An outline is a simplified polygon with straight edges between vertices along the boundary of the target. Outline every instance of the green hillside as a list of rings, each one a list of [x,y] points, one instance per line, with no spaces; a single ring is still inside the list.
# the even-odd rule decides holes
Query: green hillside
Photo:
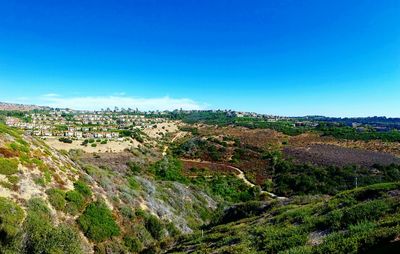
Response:
[[[243,203],[228,209],[218,217],[212,225],[202,233],[195,234],[183,239],[167,253],[322,253],[383,253],[392,253],[400,248],[399,236],[400,232],[400,182],[372,185],[342,192],[332,197],[317,197],[307,196],[294,198],[289,201],[279,202],[281,201]]]

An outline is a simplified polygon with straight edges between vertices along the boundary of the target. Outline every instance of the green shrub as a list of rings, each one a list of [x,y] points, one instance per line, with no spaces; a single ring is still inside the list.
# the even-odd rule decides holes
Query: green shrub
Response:
[[[76,214],[77,213],[83,209],[85,204],[85,199],[82,194],[75,190],[72,190],[67,192],[65,198],[67,202],[67,211],[72,214]]]
[[[97,147],[97,144],[93,143],[92,142],[91,147]]]
[[[14,174],[18,172],[18,160],[14,159],[0,158],[0,174],[6,175],[10,175]]]
[[[133,161],[129,161],[127,164],[127,165],[130,169],[133,174],[136,174],[141,172],[142,170],[140,166],[136,163]]]
[[[14,186],[14,185],[8,182],[4,181],[0,181],[0,186],[1,186],[8,189],[12,190]]]
[[[223,175],[217,174],[212,177],[213,178],[207,179],[203,177],[198,177],[191,180],[192,183],[200,187],[208,192],[212,196],[217,196],[222,199],[229,202],[234,202],[234,203],[250,201],[255,199],[258,193],[256,189],[248,186],[240,179],[232,175]]]
[[[65,192],[60,189],[52,188],[54,189],[50,189],[45,193],[47,193],[50,204],[57,210],[63,210],[65,207],[66,203],[65,196],[66,196]]]
[[[107,241],[99,243],[97,243],[94,247],[94,253],[97,254],[123,254],[128,253],[125,246],[119,240],[115,239],[115,241],[113,238],[113,241]]]
[[[29,153],[30,150],[28,145],[27,144],[23,144],[15,142],[12,143],[8,146],[13,150],[17,152],[24,153]]]
[[[33,180],[35,184],[36,184],[43,187],[46,185],[46,182],[44,177],[35,177]]]
[[[139,239],[135,237],[129,236],[125,236],[123,240],[126,247],[132,252],[136,253],[140,251],[143,247],[143,246]]]
[[[158,220],[158,218],[153,215],[150,214],[146,216],[145,225],[146,228],[152,236],[154,238],[157,240],[160,240],[163,235],[163,227],[162,223]]]
[[[58,139],[60,140],[58,141],[65,143],[72,143],[73,141],[72,140],[68,138],[63,137]]]
[[[24,218],[24,213],[22,209],[18,205],[11,201],[5,198],[1,197],[0,198],[0,240],[4,245],[8,242],[14,237],[15,237],[20,230],[22,221]]]
[[[157,179],[161,180],[176,181],[186,183],[188,182],[187,178],[182,174],[182,164],[178,159],[171,157],[164,157],[164,158],[152,165],[150,169],[155,175]]]
[[[334,254],[338,254],[347,253],[345,254],[357,253],[358,247],[358,246],[357,242],[353,239],[345,236],[344,233],[338,232],[334,232],[326,237],[322,244],[316,247],[313,252],[316,253],[321,254],[330,253]]]
[[[76,230],[67,225],[62,224],[57,227],[52,225],[50,211],[43,200],[35,198],[30,200],[28,204],[28,210],[26,219],[24,223],[24,227],[26,234],[26,253],[83,253],[80,238]]]
[[[80,193],[87,198],[92,196],[92,192],[89,186],[84,182],[79,180],[80,181],[75,182],[74,185],[74,189]]]
[[[304,232],[302,228],[297,226],[287,226],[279,227],[271,225],[265,228],[261,228],[257,229],[259,237],[257,242],[259,250],[265,251],[267,253],[277,253],[280,251],[286,250],[295,247],[304,245],[307,241],[308,233]]]
[[[100,242],[112,237],[113,236],[117,236],[120,234],[120,230],[113,217],[111,212],[106,205],[102,202],[95,202],[90,204],[89,204],[83,213],[78,219],[77,221],[85,235],[96,242]]]
[[[391,203],[386,200],[374,200],[358,204],[343,210],[342,224],[346,225],[355,224],[359,222],[364,221],[376,220],[383,216],[391,211]]]

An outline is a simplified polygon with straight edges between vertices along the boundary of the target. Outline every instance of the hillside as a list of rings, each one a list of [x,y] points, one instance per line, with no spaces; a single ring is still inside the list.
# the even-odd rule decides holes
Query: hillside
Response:
[[[378,184],[342,192],[332,197],[314,197],[310,196],[294,198],[289,201],[253,202],[240,204],[226,210],[202,233],[195,234],[181,241],[167,253],[307,253],[396,253],[400,247],[400,183],[394,183]]]
[[[116,170],[103,163],[99,166],[88,164],[80,160],[80,152],[60,153],[39,140],[26,135],[17,130],[0,125],[0,202],[1,253],[92,253],[136,252],[182,233],[189,233],[207,221],[212,210],[216,209],[217,203],[203,191],[189,187],[179,182],[165,181],[158,181],[151,174],[141,173],[141,165],[130,159]],[[129,159],[134,157],[131,153]]]
[[[133,132],[125,140],[129,147],[120,151],[87,150],[83,145],[68,146],[59,141],[57,146],[23,131],[0,124],[0,253],[235,253],[357,253],[376,250],[398,248],[399,226],[400,173],[396,153],[374,150],[365,143],[357,148],[346,145],[340,139],[318,137],[310,133],[292,136],[274,130],[237,127],[219,127],[204,125],[184,125],[169,131],[165,128],[153,128],[140,134]],[[376,160],[366,165],[367,159],[353,160],[337,157],[338,150],[342,154],[366,154],[366,158]],[[320,157],[289,153],[288,149],[300,149],[309,153],[318,153]],[[314,146],[329,146],[328,149],[308,149]],[[393,149],[394,144],[384,144]],[[165,127],[171,124],[158,124]]]

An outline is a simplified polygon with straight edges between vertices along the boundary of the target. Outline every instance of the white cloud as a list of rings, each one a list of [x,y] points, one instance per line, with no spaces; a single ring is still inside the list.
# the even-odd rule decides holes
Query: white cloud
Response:
[[[49,94],[44,94],[43,97],[59,97],[59,95],[55,93],[47,93]]]
[[[84,110],[98,110],[102,108],[104,109],[108,107],[113,109],[116,106],[122,108],[137,108],[140,110],[168,110],[181,109],[195,110],[204,109],[206,105],[187,98],[171,98],[167,96],[156,98],[139,98],[123,96],[93,96],[71,97],[60,97],[53,94],[50,96],[48,94],[42,96],[41,101],[46,105],[56,108],[68,108]]]

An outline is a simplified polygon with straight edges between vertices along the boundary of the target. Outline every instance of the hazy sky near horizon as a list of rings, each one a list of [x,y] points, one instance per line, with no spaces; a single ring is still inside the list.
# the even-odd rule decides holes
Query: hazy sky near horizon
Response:
[[[90,1],[84,0],[56,1],[0,0],[0,101],[37,104],[82,109],[92,109],[117,106],[145,109],[230,109],[291,116],[298,115],[355,116],[383,115],[400,118],[400,0],[331,0],[327,1],[311,0],[240,1],[236,0],[170,0],[164,1],[148,0]]]

